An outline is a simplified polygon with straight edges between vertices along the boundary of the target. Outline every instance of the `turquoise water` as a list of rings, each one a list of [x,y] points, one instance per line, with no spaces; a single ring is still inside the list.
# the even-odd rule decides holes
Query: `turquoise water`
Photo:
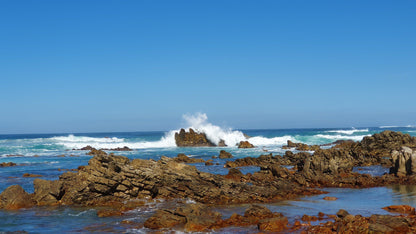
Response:
[[[201,158],[206,160],[218,155],[220,150],[224,149],[230,152],[237,158],[250,156],[257,157],[262,154],[284,154],[285,150],[281,148],[288,140],[310,144],[326,144],[342,139],[359,141],[365,136],[387,130],[401,131],[416,136],[416,128],[412,127],[365,128],[353,129],[295,129],[273,130],[237,130],[223,129],[209,124],[202,126],[202,130],[208,132],[207,137],[214,141],[219,138],[224,139],[229,146],[218,148],[214,147],[184,148],[176,147],[174,142],[173,131],[165,132],[145,132],[52,134],[0,135],[0,162],[14,162],[19,166],[0,168],[0,192],[12,184],[20,184],[27,192],[33,192],[33,178],[25,178],[21,176],[25,173],[38,174],[42,179],[55,180],[65,171],[59,169],[74,169],[82,165],[86,165],[91,156],[85,155],[86,151],[75,150],[88,145],[98,148],[112,148],[128,146],[134,150],[127,152],[115,152],[130,158],[158,159],[162,156],[174,157],[179,153],[184,153],[192,157]],[[48,208],[42,207],[16,211],[0,211],[0,231],[11,231],[24,230],[33,233],[78,232],[146,232],[150,231],[139,226],[122,224],[123,219],[142,222],[154,212],[158,207],[168,205],[164,203],[154,203],[130,212],[122,217],[98,218],[96,214],[97,208],[80,208],[68,207]],[[289,201],[266,205],[273,211],[281,212],[292,220],[304,214],[315,215],[319,212],[330,213],[335,213],[342,208],[353,214],[369,215],[375,213],[382,214],[386,212],[381,207],[396,204],[408,204],[416,207],[415,200],[416,188],[412,186],[398,186],[364,189],[326,189],[330,194],[308,197],[293,201]],[[218,174],[227,174],[228,170],[222,166],[230,159],[214,159],[214,164],[220,164],[206,167],[203,163],[193,164],[200,170]],[[258,147],[253,149],[238,149],[234,143],[243,140],[242,133],[252,136],[248,140]],[[242,213],[246,210],[244,206],[217,207],[226,217],[234,212]],[[386,172],[386,168],[378,167],[363,167],[356,171],[380,175]],[[244,232],[249,232],[250,229],[237,229],[229,228],[221,231]],[[257,171],[259,167],[247,167],[241,171],[245,173]],[[326,201],[321,198],[325,196],[334,196],[339,199],[335,201]]]

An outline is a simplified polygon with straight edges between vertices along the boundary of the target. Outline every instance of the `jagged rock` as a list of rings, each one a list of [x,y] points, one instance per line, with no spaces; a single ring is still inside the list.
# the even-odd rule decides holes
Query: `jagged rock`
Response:
[[[102,150],[117,151],[131,151],[133,150],[126,146],[123,147],[119,147],[110,149],[102,149]]]
[[[4,163],[0,163],[0,167],[8,167],[15,166],[18,164],[11,162],[2,162]]]
[[[62,184],[63,183],[57,180],[53,181],[38,179],[33,180],[34,186],[34,199],[37,203],[37,205],[52,205],[57,203],[57,201],[61,199],[63,195]]]
[[[287,142],[287,146],[283,146],[282,148],[284,149],[295,148],[296,150],[303,151],[314,151],[321,148],[317,145],[310,145],[312,146],[302,143],[293,143],[292,141],[288,140]]]
[[[238,148],[254,148],[254,144],[253,146],[250,142],[246,141],[240,141],[239,145],[238,143]]]
[[[98,150],[94,148],[89,152],[88,151],[87,155],[96,156],[104,156],[108,154],[106,152],[102,150]]]
[[[43,177],[43,175],[33,174],[28,173],[24,173],[23,176],[24,177]]]
[[[220,147],[225,147],[228,145],[226,145],[224,140],[221,139],[218,144],[217,146]]]
[[[104,155],[100,154],[91,158],[87,166],[82,167],[76,172],[67,172],[61,175],[58,181],[36,180],[34,198],[39,205],[45,205],[58,203],[64,205],[78,204],[88,206],[93,206],[107,204],[112,202],[117,203],[135,198],[158,198],[165,199],[188,198],[206,204],[235,204],[257,202],[269,202],[285,198],[298,196],[304,193],[311,194],[311,189],[302,188],[288,180],[276,177],[276,181],[269,181],[271,177],[263,177],[268,179],[263,181],[260,172],[253,184],[228,179],[223,176],[198,171],[194,166],[178,163],[173,159],[162,156],[159,161],[138,159],[130,160],[126,157],[113,155]]]
[[[221,159],[226,159],[233,158],[232,154],[224,150],[221,150],[219,156],[217,156]]]
[[[175,163],[176,162],[191,163],[201,163],[206,162],[202,159],[198,158],[191,158],[185,155],[186,154],[178,154],[176,158],[174,158]]]
[[[381,208],[383,209],[390,212],[405,214],[415,215],[415,208],[411,206],[407,205],[393,205],[385,207]]]
[[[179,133],[175,133],[175,141],[177,146],[182,147],[198,147],[211,146],[215,146],[215,144],[209,141],[206,136],[205,133],[199,133],[195,132],[191,127],[187,133],[184,129],[181,129]]]
[[[4,190],[0,195],[0,208],[4,209],[8,209],[10,210],[24,208],[29,208],[35,205],[35,203],[31,195],[26,192],[20,185],[12,185]]]
[[[398,176],[401,176],[412,175],[416,174],[416,150],[412,150],[411,148],[404,146],[403,145],[400,151],[394,150],[392,151],[391,156],[393,167],[390,168],[390,174],[394,174]]]
[[[145,221],[144,226],[148,228],[155,229],[168,228],[173,227],[180,224],[185,224],[185,230],[189,232],[198,232],[211,229],[212,226],[222,219],[220,213],[211,211],[208,207],[202,204],[198,203],[196,204],[186,204],[185,206],[176,208],[175,210],[159,210],[151,217]]]
[[[89,150],[87,151],[97,150],[95,148],[89,145],[88,145],[84,147],[79,150]]]

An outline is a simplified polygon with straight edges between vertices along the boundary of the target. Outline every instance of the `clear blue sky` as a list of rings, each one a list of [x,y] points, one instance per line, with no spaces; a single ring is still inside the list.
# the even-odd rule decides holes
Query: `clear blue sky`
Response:
[[[416,124],[416,1],[290,1],[286,0],[254,1],[233,0],[219,1],[163,1],[51,0],[28,1],[2,0],[0,6],[0,133],[77,132],[163,130],[176,128],[181,124],[182,114],[199,112],[206,113],[212,123],[236,128],[349,127]]]

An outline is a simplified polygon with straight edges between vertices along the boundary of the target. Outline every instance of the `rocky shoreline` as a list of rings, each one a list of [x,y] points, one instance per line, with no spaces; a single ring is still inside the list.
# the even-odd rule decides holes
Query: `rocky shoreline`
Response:
[[[287,218],[278,213],[273,213],[260,206],[251,206],[244,215],[236,214],[227,219],[222,219],[221,215],[211,209],[217,205],[268,203],[310,195],[322,194],[321,188],[327,187],[348,188],[365,188],[397,184],[416,185],[416,138],[399,132],[386,131],[365,138],[360,142],[344,141],[335,143],[333,147],[324,149],[318,146],[308,146],[303,144],[288,142],[288,148],[296,148],[299,152],[287,151],[283,156],[270,154],[254,158],[248,157],[233,160],[233,155],[223,150],[218,157],[228,160],[223,166],[229,168],[229,173],[223,176],[199,171],[188,163],[200,163],[207,162],[180,154],[175,158],[162,157],[158,160],[129,159],[125,157],[107,153],[101,150],[92,149],[88,154],[93,156],[87,165],[79,167],[77,172],[66,172],[54,181],[34,179],[34,193],[30,194],[17,185],[10,186],[0,194],[0,209],[29,208],[35,206],[58,206],[65,205],[80,206],[109,207],[107,213],[102,211],[101,216],[122,215],[124,211],[135,208],[155,199],[171,200],[178,199],[189,199],[196,204],[186,204],[170,210],[163,209],[158,211],[142,225],[151,229],[183,227],[187,231],[199,231],[216,230],[230,226],[257,226],[259,231],[272,232],[302,230],[314,233],[326,233],[351,231],[363,233],[365,230],[357,227],[366,227],[376,232],[404,231],[412,233],[416,218],[414,212],[405,216],[376,216],[366,217],[346,215],[330,216],[318,215],[317,220],[326,218],[331,220],[321,225],[307,225],[303,222],[288,223]],[[379,165],[390,168],[390,173],[380,176],[374,176],[353,172],[353,167]],[[183,145],[216,146],[206,141],[201,133],[189,132],[197,138],[197,141],[183,130],[174,137],[189,142]],[[260,170],[253,173],[243,174],[237,169],[245,166],[259,166]]]

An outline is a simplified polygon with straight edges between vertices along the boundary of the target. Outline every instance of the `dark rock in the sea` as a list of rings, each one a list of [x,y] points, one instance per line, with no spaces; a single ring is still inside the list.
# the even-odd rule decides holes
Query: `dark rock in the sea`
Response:
[[[89,145],[88,145],[84,147],[79,150],[86,150],[90,151],[93,150],[97,150],[95,148]]]
[[[416,216],[413,215],[409,216],[402,216],[380,215],[373,215],[369,217],[364,217],[360,215],[351,215],[350,214],[337,218],[335,218],[335,222],[329,222],[317,225],[313,225],[308,227],[306,231],[308,233],[392,233],[415,233],[416,229]]]
[[[288,140],[287,142],[287,146],[284,146],[281,148],[286,149],[295,148],[296,150],[303,151],[314,151],[321,148],[317,145],[310,145],[312,146],[302,143],[293,143],[292,141]]]
[[[119,147],[110,149],[104,149],[102,150],[117,151],[131,151],[133,150],[126,146],[123,147]]]
[[[238,148],[254,148],[255,146],[250,143],[251,142],[245,141],[240,141],[239,145],[238,143]]]
[[[209,166],[214,165],[212,161],[214,160],[207,160],[205,163],[206,166]]]
[[[23,176],[24,177],[43,177],[43,175],[33,174],[28,173],[24,173]]]
[[[214,212],[206,206],[202,204],[196,203],[198,204],[186,204],[185,206],[176,208],[175,210],[159,210],[151,217],[145,221],[144,225],[146,228],[155,229],[169,228],[180,224],[184,224],[186,232],[199,232],[209,230],[216,223],[221,220],[221,214],[217,212]]]
[[[122,147],[112,148],[104,148],[100,149],[101,151],[105,150],[110,151],[131,151],[133,150],[126,146]],[[87,145],[87,146],[80,149],[81,150],[97,151],[97,149],[93,147],[92,147],[89,145]]]
[[[106,156],[107,154],[106,152],[102,150],[98,150],[93,148],[90,152],[87,153],[87,155],[96,156]]]
[[[217,156],[221,159],[226,159],[233,158],[232,154],[224,150],[221,150],[219,156]]]
[[[225,177],[225,178],[240,181],[243,176],[244,178],[244,174],[239,170],[235,168],[231,168],[228,173]]]
[[[221,139],[218,144],[217,146],[220,147],[225,147],[228,145],[226,145],[224,140]]]
[[[2,162],[4,163],[0,163],[0,167],[8,167],[15,166],[18,164],[11,162]]]
[[[343,218],[347,216],[348,215],[350,214],[346,211],[347,210],[341,209],[337,212],[337,216],[340,218]]]
[[[403,145],[400,151],[394,150],[392,151],[391,156],[393,167],[390,168],[390,174],[394,174],[398,176],[415,175],[416,173],[416,150],[412,150],[411,148],[404,146]]]
[[[5,209],[13,210],[16,209],[25,208],[29,208],[35,205],[35,203],[31,195],[26,192],[20,185],[12,185],[4,190],[0,195],[0,208]]]
[[[334,197],[327,196],[323,198],[323,200],[332,201],[338,200],[336,199],[338,198]]]
[[[392,205],[390,206],[385,207],[381,208],[383,209],[390,212],[397,213],[405,214],[414,215],[416,214],[415,212],[415,208],[411,206],[407,205]]]
[[[202,159],[198,158],[191,158],[187,156],[184,154],[180,153],[180,155],[179,153],[175,159],[174,157],[174,161],[176,162],[189,163],[201,163],[206,162]]]
[[[176,145],[180,147],[198,147],[211,146],[215,146],[215,144],[209,141],[206,136],[205,133],[198,133],[194,131],[194,130],[190,128],[188,133],[183,129],[181,129],[179,133],[175,133],[175,137]]]

